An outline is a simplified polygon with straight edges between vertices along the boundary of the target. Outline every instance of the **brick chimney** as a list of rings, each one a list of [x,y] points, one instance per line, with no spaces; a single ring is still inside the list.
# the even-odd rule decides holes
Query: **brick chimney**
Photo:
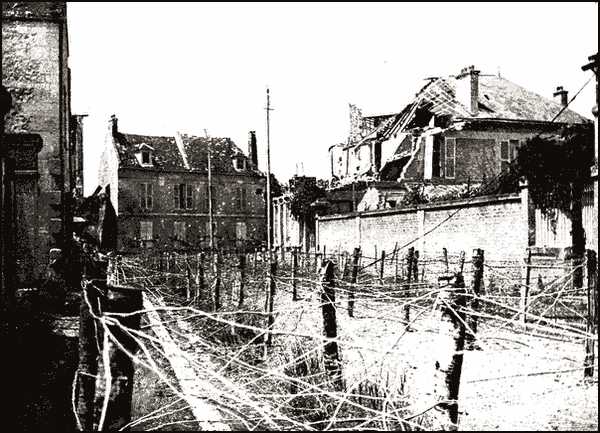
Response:
[[[109,130],[112,134],[114,136],[117,134],[118,130],[118,120],[115,114],[111,115],[109,122]]]
[[[562,86],[558,86],[553,94],[553,96],[556,102],[560,104],[561,106],[566,107],[568,104],[568,91],[564,90]]]
[[[253,167],[254,168],[258,168],[257,148],[256,135],[255,131],[249,131],[248,148],[248,157]]]
[[[473,116],[477,116],[478,112],[479,82],[479,77],[480,71],[475,69],[473,65],[462,69],[460,74],[456,78],[456,99],[467,108],[467,109]]]

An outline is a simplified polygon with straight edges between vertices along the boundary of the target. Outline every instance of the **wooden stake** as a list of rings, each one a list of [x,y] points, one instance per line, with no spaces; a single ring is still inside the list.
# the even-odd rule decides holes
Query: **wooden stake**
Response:
[[[467,323],[470,329],[474,333],[468,332],[466,335],[467,350],[475,350],[473,349],[481,350],[481,348],[475,341],[478,323],[476,313],[479,313],[479,298],[483,281],[483,275],[484,253],[483,249],[474,249],[472,259],[473,275],[471,289],[472,298],[470,298],[469,305],[474,313],[469,315]]]
[[[353,254],[352,270],[351,279],[351,284],[348,288],[348,313],[349,317],[354,317],[354,293],[357,282],[358,277],[359,259],[360,261],[361,251],[360,247],[355,247]]]
[[[520,295],[520,311],[521,309],[520,317],[520,321],[525,325],[527,320],[526,318],[528,307],[528,302],[530,282],[531,272],[531,261],[532,253],[531,249],[528,249],[528,254],[526,260],[526,265],[525,274],[526,274],[524,286],[521,286]]]
[[[598,266],[596,252],[592,250],[587,250],[587,277],[588,281],[587,288],[587,314],[586,329],[585,348],[584,377],[593,377],[595,356],[594,351],[595,341],[592,336],[598,333],[595,324],[597,320],[597,306],[598,302],[597,283],[597,278]]]
[[[379,276],[380,284],[384,285],[383,284],[384,273],[385,265],[385,259],[386,255],[385,250],[382,250],[381,255],[381,259]]]
[[[298,264],[298,256],[297,247],[292,247],[292,264],[291,277],[293,302],[298,300],[297,289],[297,279],[296,279]]]
[[[272,330],[274,323],[274,317],[273,313],[274,303],[274,298],[276,293],[276,289],[275,278],[277,270],[277,260],[276,256],[275,256],[269,267],[268,278],[267,311],[268,315],[267,316],[268,323],[267,324],[267,330],[265,336],[265,345],[269,348],[272,344]]]
[[[458,398],[463,359],[463,353],[465,336],[464,315],[461,311],[465,304],[464,280],[461,273],[455,275],[454,289],[441,291],[439,297],[439,303],[437,307],[440,317],[438,340],[435,347],[437,349],[434,374],[434,393],[439,403],[435,408],[441,412],[442,430],[457,430],[458,418]]]
[[[244,300],[245,293],[244,292],[245,278],[246,256],[245,254],[239,254],[239,272],[240,276],[239,277],[240,281],[239,290],[239,297],[238,306],[241,308],[243,304]]]
[[[419,252],[417,249],[415,252],[414,250],[413,263],[414,281],[417,282],[419,281],[418,268]]]
[[[326,260],[321,264],[320,273],[321,305],[323,321],[323,332],[325,337],[329,339],[337,339],[337,324],[336,317],[335,296],[334,265],[332,261]],[[332,380],[336,387],[341,388],[342,379],[341,374],[341,367],[339,353],[339,349],[336,341],[329,341],[324,344],[323,351],[325,367]]]
[[[221,284],[221,259],[220,255],[218,251],[213,251],[212,255],[213,269],[213,274],[215,278],[214,288],[213,295],[213,311],[218,311],[221,306],[220,294]]]

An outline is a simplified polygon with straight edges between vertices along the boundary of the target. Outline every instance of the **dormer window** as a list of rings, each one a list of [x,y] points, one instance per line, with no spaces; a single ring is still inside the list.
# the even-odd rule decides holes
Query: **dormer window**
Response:
[[[153,165],[152,158],[152,154],[154,149],[150,146],[144,143],[139,145],[138,144],[135,155],[139,163],[143,167],[152,167]]]
[[[235,170],[238,171],[242,171],[246,169],[246,160],[242,155],[238,155],[233,158],[233,165]]]

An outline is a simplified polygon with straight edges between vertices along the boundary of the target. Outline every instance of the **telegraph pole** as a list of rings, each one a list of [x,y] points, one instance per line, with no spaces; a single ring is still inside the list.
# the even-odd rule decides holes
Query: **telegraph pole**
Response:
[[[205,135],[209,139],[208,144],[207,160],[208,166],[208,202],[209,224],[209,244],[211,252],[215,251],[214,250],[214,243],[213,222],[212,199],[212,186],[211,163],[211,159],[212,137],[210,139],[206,129],[204,129]]]
[[[270,178],[271,174],[270,165],[270,113],[273,109],[270,106],[270,100],[269,87],[266,91],[267,97],[266,115],[267,137],[267,246],[269,253],[269,258],[271,261],[271,251],[272,247],[271,236],[271,183]]]

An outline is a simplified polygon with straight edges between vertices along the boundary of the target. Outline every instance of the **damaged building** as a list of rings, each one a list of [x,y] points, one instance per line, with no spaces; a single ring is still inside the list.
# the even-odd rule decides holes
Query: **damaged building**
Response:
[[[197,249],[206,248],[210,245],[208,158],[209,146],[211,151],[211,166],[213,233],[215,246],[225,248],[255,246],[260,245],[266,238],[265,175],[258,170],[256,135],[252,130],[249,135],[249,156],[245,155],[230,138],[206,138],[177,133],[173,136],[148,136],[119,132],[117,118],[113,115],[109,121],[104,151],[101,158],[99,173],[99,185],[103,187],[110,185],[111,200],[118,216],[118,243],[120,251],[137,252],[149,249]]]
[[[426,83],[411,102],[399,113],[366,117],[354,106],[350,105],[350,134],[347,142],[329,147],[331,166],[331,193],[348,190],[349,186],[361,181],[369,188],[361,193],[362,200],[352,205],[354,210],[364,210],[397,207],[409,189],[419,186],[424,193],[430,196],[458,193],[482,185],[506,171],[520,144],[535,134],[559,132],[566,124],[577,124],[591,128],[591,121],[567,108],[568,91],[559,86],[553,94],[554,100],[541,96],[497,75],[483,74],[471,65],[455,76],[428,78]]]

